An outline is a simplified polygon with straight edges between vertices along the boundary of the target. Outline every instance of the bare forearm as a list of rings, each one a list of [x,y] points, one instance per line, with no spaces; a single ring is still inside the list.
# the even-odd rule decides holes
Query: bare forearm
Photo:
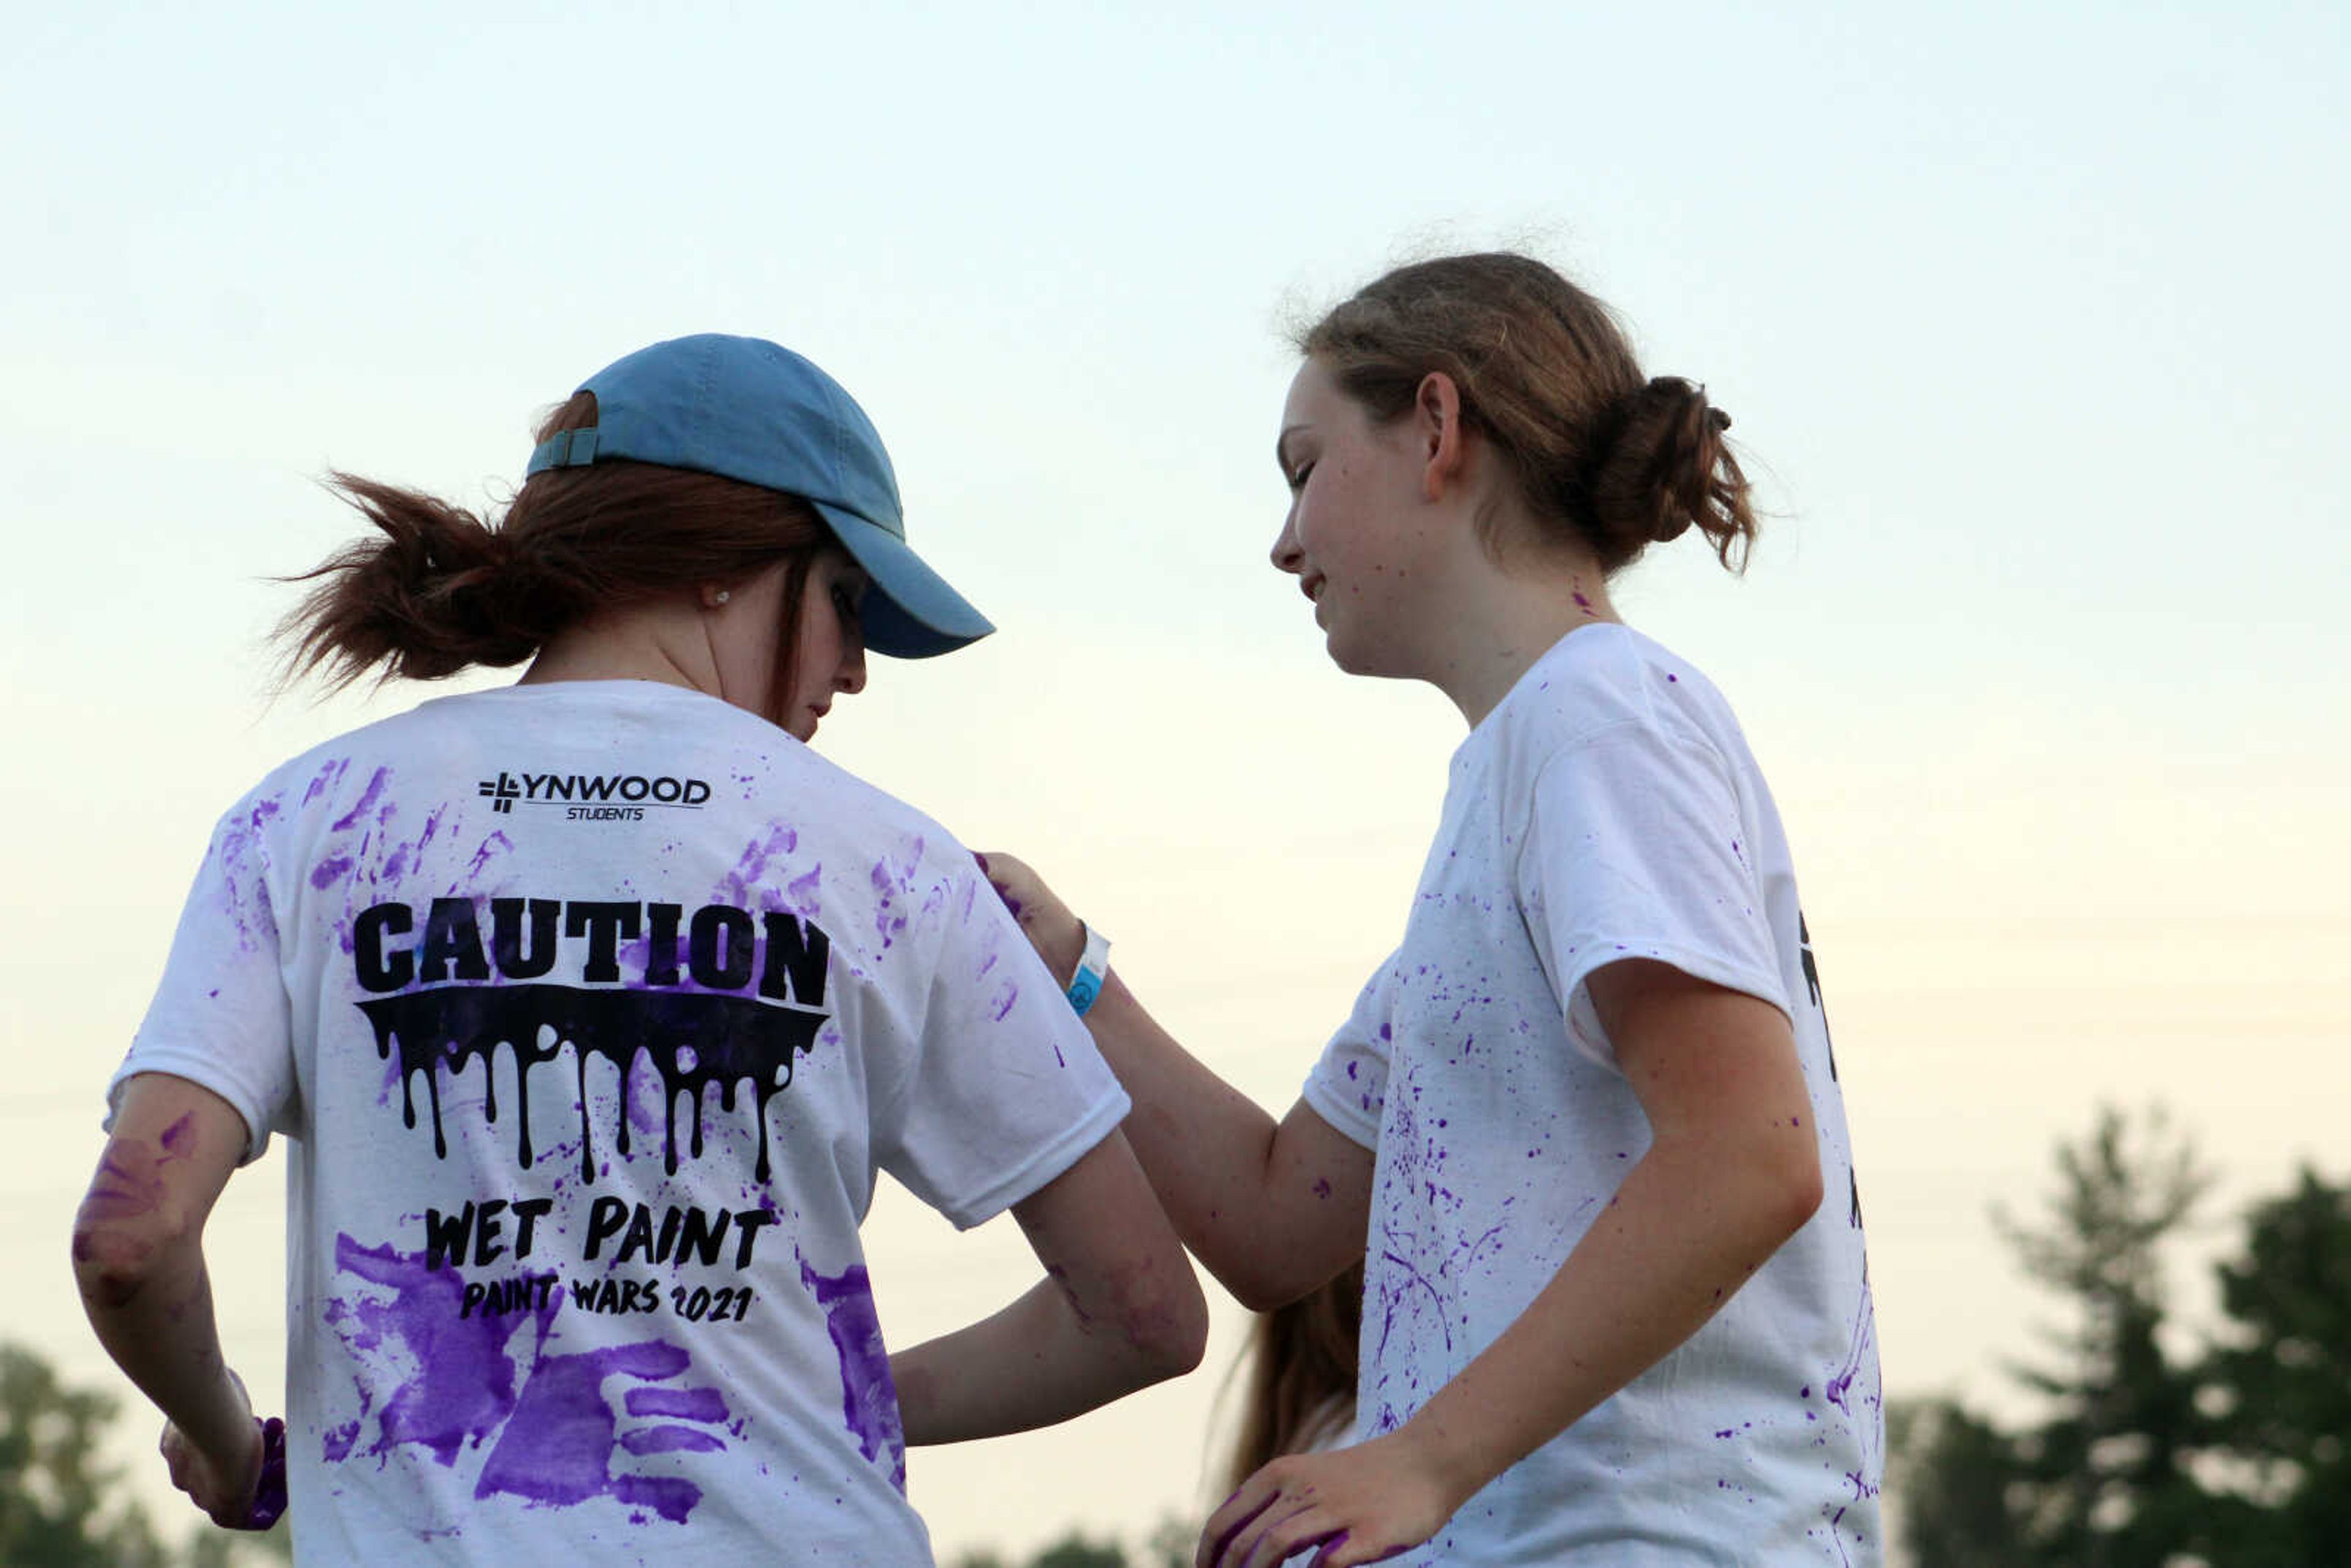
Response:
[[[86,1312],[103,1346],[125,1374],[201,1451],[222,1456],[242,1453],[251,1439],[251,1415],[223,1361],[209,1282],[199,1242],[191,1238],[160,1247],[133,1268],[106,1264],[101,1243],[96,1257],[77,1257],[77,1272]]]
[[[1136,1103],[1123,1129],[1179,1236],[1196,1252],[1226,1232],[1236,1229],[1262,1205],[1278,1124],[1268,1112],[1219,1078],[1167,1035],[1113,971],[1087,1020],[1101,1051]]]
[[[1320,1138],[1301,1137],[1185,1051],[1150,1015],[1113,971],[1087,1019],[1097,1044],[1135,1103],[1124,1130],[1170,1221],[1187,1248],[1243,1303],[1263,1311],[1311,1291],[1361,1253],[1371,1157],[1313,1121]],[[1343,1145],[1340,1157],[1332,1158],[1331,1145]]]
[[[1696,1333],[1807,1218],[1820,1199],[1817,1170],[1798,1160],[1726,1161],[1721,1151],[1690,1144],[1653,1149],[1628,1176],[1614,1199],[1520,1317],[1398,1432],[1443,1479],[1455,1507],[1516,1462],[1566,1428]]]
[[[1085,1320],[1062,1289],[1048,1279],[987,1319],[891,1356],[906,1442],[913,1446],[953,1443],[1033,1429],[1067,1420],[1184,1370],[1165,1354],[1124,1341],[1106,1325]]]

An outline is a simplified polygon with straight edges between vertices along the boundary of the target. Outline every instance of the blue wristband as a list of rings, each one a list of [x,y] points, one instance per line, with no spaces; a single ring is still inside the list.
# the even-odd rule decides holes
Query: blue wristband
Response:
[[[1082,1019],[1099,997],[1106,976],[1109,939],[1097,930],[1081,922],[1086,941],[1074,975],[1065,993],[1076,1014]]]

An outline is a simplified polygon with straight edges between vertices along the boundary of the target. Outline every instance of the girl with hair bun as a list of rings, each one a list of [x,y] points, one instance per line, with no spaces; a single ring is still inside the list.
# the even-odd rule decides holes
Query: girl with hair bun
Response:
[[[1292,499],[1271,556],[1311,601],[1332,660],[1350,674],[1426,680],[1454,700],[1468,727],[1405,930],[1279,1124],[1180,1050],[1113,973],[1086,1021],[1139,1107],[1134,1147],[1185,1242],[1244,1304],[1261,1311],[1304,1295],[1359,1260],[1364,1267],[1354,1446],[1265,1462],[1207,1521],[1199,1563],[1264,1568],[1310,1546],[1329,1568],[1388,1560],[1471,1564],[1852,1564],[1879,1562],[1880,1404],[1874,1322],[1845,1116],[1788,848],[1770,794],[1725,700],[1691,664],[1620,621],[1607,583],[1649,548],[1696,529],[1728,567],[1741,567],[1756,526],[1723,415],[1697,383],[1643,373],[1605,308],[1544,265],[1516,255],[1469,255],[1398,268],[1307,329],[1275,451]],[[1085,929],[1025,865],[991,854],[991,877],[1057,974],[1079,962]]]
[[[935,822],[820,758],[808,745],[832,703],[864,687],[866,650],[914,658],[960,648],[991,628],[908,548],[894,474],[871,422],[822,370],[771,342],[712,335],[656,343],[590,377],[545,425],[515,501],[495,526],[424,495],[338,476],[377,534],[331,558],[284,631],[297,672],[425,678],[530,661],[517,685],[440,698],[336,738],[274,771],[223,817],[187,903],[158,993],[110,1088],[110,1139],[74,1228],[74,1270],[100,1341],[169,1420],[162,1446],[174,1481],[221,1525],[262,1530],[290,1511],[297,1563],[929,1564],[927,1536],[905,1497],[904,1449],[1055,1423],[1196,1364],[1207,1326],[1201,1291],[1119,1128],[1131,1103],[965,851]],[[984,1322],[893,1354],[884,1343],[858,1232],[883,1169],[964,1228],[1010,1208],[1041,1264],[1036,1287]],[[212,1203],[277,1132],[289,1139],[287,1418],[257,1421],[219,1349],[201,1238]]]

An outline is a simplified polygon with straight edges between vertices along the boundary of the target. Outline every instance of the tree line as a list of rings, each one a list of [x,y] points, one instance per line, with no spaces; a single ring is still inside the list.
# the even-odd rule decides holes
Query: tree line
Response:
[[[2219,1320],[2192,1332],[2173,1321],[2164,1285],[2167,1263],[2200,1216],[2213,1180],[2189,1137],[2158,1111],[2134,1117],[2107,1108],[2085,1137],[2059,1146],[2043,1212],[2031,1222],[1994,1215],[2023,1270],[2066,1305],[2065,1322],[2037,1361],[2011,1370],[2044,1413],[2038,1420],[2006,1426],[1951,1397],[1899,1401],[1889,1409],[1889,1481],[1916,1568],[2327,1568],[2351,1562],[2351,1184],[2333,1184],[2304,1166],[2289,1188],[2248,1205],[2217,1268]]]

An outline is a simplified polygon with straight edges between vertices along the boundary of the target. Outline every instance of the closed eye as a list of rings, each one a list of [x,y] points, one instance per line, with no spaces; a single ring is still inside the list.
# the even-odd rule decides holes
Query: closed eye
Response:
[[[1293,494],[1302,490],[1316,465],[1311,460],[1302,464],[1288,476],[1289,486]]]

